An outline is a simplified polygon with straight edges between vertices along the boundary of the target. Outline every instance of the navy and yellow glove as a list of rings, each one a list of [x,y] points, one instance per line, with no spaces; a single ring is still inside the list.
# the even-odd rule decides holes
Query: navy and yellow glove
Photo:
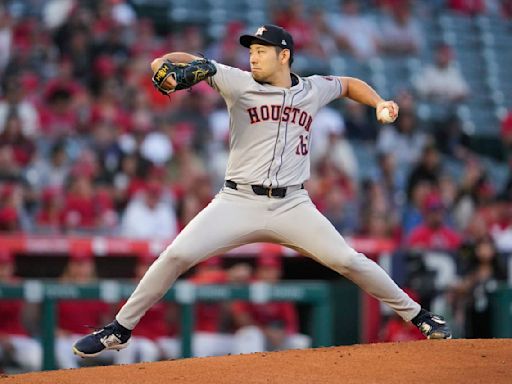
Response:
[[[166,95],[175,91],[189,88],[203,80],[214,75],[217,70],[214,64],[210,61],[206,59],[198,59],[188,63],[174,63],[168,60],[165,60],[152,77],[152,82],[159,92]],[[166,81],[171,75],[176,83],[176,88],[169,88]]]

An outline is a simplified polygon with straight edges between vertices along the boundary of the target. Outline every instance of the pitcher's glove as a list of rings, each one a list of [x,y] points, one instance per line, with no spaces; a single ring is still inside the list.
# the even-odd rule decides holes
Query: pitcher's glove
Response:
[[[195,60],[189,63],[174,63],[168,60],[165,60],[152,77],[152,82],[159,92],[166,95],[175,91],[189,88],[203,80],[214,75],[217,70],[214,64],[210,61],[204,58]],[[169,76],[173,77],[177,84],[174,89],[169,89],[165,83]]]

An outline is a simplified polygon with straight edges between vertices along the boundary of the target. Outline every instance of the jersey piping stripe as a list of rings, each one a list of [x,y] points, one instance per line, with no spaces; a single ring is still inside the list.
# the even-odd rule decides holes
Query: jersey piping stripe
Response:
[[[285,151],[287,142],[287,134],[288,124],[290,119],[286,122],[285,131],[285,140],[281,155],[281,162],[276,173],[275,178],[276,176],[277,187],[279,187],[278,174],[280,170],[283,163],[283,155]],[[290,105],[290,108],[293,108],[293,104],[295,97],[296,96],[304,90],[304,81],[302,89],[297,92],[293,94]]]
[[[267,178],[263,181],[262,185],[265,185],[264,184],[267,179],[270,181],[270,185],[272,185],[272,180],[270,177],[270,173],[275,156],[276,152],[277,142],[279,138],[281,124],[284,107],[286,97],[286,93],[287,92],[283,91],[283,99],[281,107],[281,112],[279,120],[277,132],[274,146],[272,158],[269,167],[267,174]]]

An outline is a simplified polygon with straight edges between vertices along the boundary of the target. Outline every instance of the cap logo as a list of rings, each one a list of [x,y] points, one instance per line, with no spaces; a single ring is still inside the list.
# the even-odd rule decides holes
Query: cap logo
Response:
[[[282,45],[287,45],[286,41],[283,39],[281,42]]]
[[[264,32],[268,30],[263,26],[258,28],[255,34],[256,36],[260,36],[263,35]]]

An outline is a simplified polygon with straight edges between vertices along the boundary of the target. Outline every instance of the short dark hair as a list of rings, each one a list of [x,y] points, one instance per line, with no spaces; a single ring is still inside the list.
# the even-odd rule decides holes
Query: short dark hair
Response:
[[[290,54],[289,63],[288,62],[290,69],[293,63],[293,52],[290,50],[289,49]],[[276,50],[277,55],[278,54],[286,48],[282,48],[278,46],[274,46]]]

